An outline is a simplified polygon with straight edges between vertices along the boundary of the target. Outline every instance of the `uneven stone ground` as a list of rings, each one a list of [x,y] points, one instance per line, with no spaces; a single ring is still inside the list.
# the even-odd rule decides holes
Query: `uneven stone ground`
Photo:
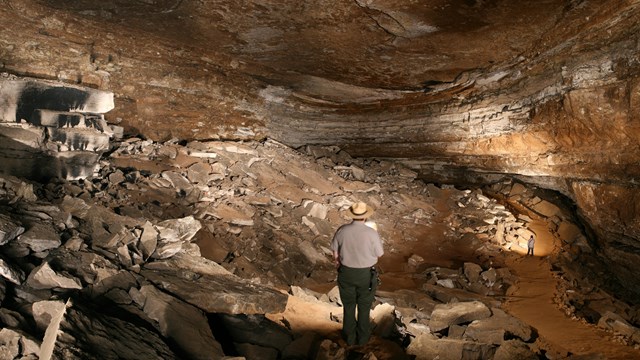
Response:
[[[507,312],[534,327],[540,336],[535,345],[550,359],[578,358],[583,359],[629,359],[640,358],[639,345],[634,347],[623,344],[614,334],[567,313],[555,301],[560,288],[556,273],[552,269],[552,263],[559,251],[563,251],[560,239],[548,230],[547,223],[536,221],[530,224],[537,237],[535,257],[527,257],[525,248],[517,247],[500,258],[518,279],[503,305]],[[468,242],[442,242],[446,235],[438,232],[443,229],[436,224],[426,231],[420,245],[416,246],[399,241],[394,244],[399,253],[414,253],[420,255],[427,264],[450,266],[465,261],[484,262],[484,256],[475,252],[476,248]],[[294,331],[316,331],[339,340],[340,324],[328,319],[339,309],[306,302],[295,296],[291,296],[285,312],[270,315],[275,322],[284,318]],[[381,291],[391,291],[403,289],[420,290],[419,284],[415,281],[416,269],[407,266],[397,254],[387,254],[381,261],[383,269],[393,269],[392,273],[386,272],[382,277]],[[373,353],[377,359],[406,359],[406,354],[399,351],[397,344],[375,336],[370,343],[353,351],[362,354]],[[445,203],[449,202],[447,190],[435,197],[435,204],[440,212],[439,219],[443,219],[451,214]]]
[[[636,358],[638,310],[616,301],[583,278],[584,274],[570,265],[577,255],[589,260],[590,250],[569,212],[540,197],[544,194],[508,179],[484,189],[467,190],[421,183],[412,171],[384,160],[354,159],[336,147],[307,147],[295,150],[274,142],[155,142],[131,137],[114,145],[91,179],[36,185],[2,178],[3,264],[2,296],[0,350],[31,360],[35,353],[6,345],[29,339],[35,348],[50,319],[29,310],[54,304],[67,308],[60,299],[70,299],[53,352],[60,359],[78,359],[80,355],[109,358],[132,358],[116,349],[154,352],[160,346],[166,358],[180,358],[186,350],[194,359],[203,342],[220,358],[240,354],[249,359],[294,359],[290,352],[319,353],[313,359],[425,359],[425,348],[456,359],[447,348],[454,345],[480,359],[513,359],[513,342],[530,357],[565,358],[575,354],[589,358]],[[346,348],[339,335],[342,312],[335,291],[335,272],[327,248],[334,230],[347,220],[341,211],[354,201],[366,201],[376,208],[375,220],[384,241],[386,254],[381,260],[382,284],[377,294],[378,304],[372,313],[376,327],[373,341],[363,348]],[[484,314],[442,324],[436,318],[451,307],[471,305],[482,307]],[[538,236],[537,258],[523,258],[523,242],[531,234]],[[602,330],[577,319],[578,313],[590,315]],[[200,334],[213,331],[206,339],[184,334],[196,328]],[[34,222],[49,226],[43,236]],[[510,331],[492,328],[496,321]],[[541,337],[529,336],[532,325]],[[515,318],[501,315],[502,309],[508,310]],[[40,329],[32,329],[30,322],[39,323]],[[622,321],[606,313],[613,310]]]

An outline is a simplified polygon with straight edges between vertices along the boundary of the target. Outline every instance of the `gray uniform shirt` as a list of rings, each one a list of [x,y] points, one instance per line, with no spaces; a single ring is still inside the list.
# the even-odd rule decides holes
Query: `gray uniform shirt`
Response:
[[[340,263],[345,266],[353,268],[367,268],[376,264],[380,256],[384,254],[382,242],[377,231],[368,226],[362,221],[353,221],[352,223],[341,226],[336,232],[331,243],[331,249],[339,254]]]

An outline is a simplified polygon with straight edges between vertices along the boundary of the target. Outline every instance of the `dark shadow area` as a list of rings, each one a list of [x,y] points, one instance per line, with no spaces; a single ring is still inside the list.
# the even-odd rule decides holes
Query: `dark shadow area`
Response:
[[[228,356],[240,356],[236,349],[231,334],[227,329],[222,319],[222,314],[208,314],[207,318],[214,337],[222,347],[224,353]]]
[[[64,0],[60,1],[52,0],[42,0],[41,2],[44,6],[90,20],[96,20],[102,23],[108,23],[130,29],[135,29],[151,33],[156,36],[179,41],[197,36],[197,32],[192,23],[185,20],[190,17],[188,12],[184,11],[185,5],[183,0],[168,0],[148,1],[136,0],[132,1],[116,0],[99,1],[93,0]]]
[[[76,299],[72,307],[68,309],[60,329],[69,335],[62,337],[58,336],[57,342],[63,343],[62,347],[56,347],[55,355],[63,357],[59,350],[64,349],[65,354],[71,351],[77,351],[80,359],[105,359],[109,358],[130,359],[160,358],[175,359],[187,359],[186,355],[178,351],[176,346],[166,346],[170,342],[165,339],[147,322],[130,312],[124,310],[107,300],[93,299],[89,301],[81,299]],[[137,349],[132,349],[125,345],[133,340],[141,343]],[[102,329],[100,336],[83,331],[92,328]]]
[[[13,176],[20,177],[42,183],[47,183],[54,179],[76,178],[85,175],[91,175],[93,167],[99,155],[95,153],[77,152],[68,157],[57,157],[49,155],[43,151],[24,144],[4,135],[0,135],[0,173]]]
[[[263,314],[254,314],[248,315],[242,314],[236,315],[224,314],[221,313],[208,315],[210,325],[215,338],[222,346],[223,350],[226,355],[238,355],[239,351],[238,347],[248,344],[264,348],[266,352],[275,350],[281,355],[283,351],[293,340],[293,336],[288,330],[268,319]]]
[[[31,122],[33,114],[36,109],[45,109],[64,112],[80,108],[84,105],[90,95],[85,91],[69,87],[44,87],[35,83],[27,83],[18,97],[16,115],[16,123],[23,119]]]

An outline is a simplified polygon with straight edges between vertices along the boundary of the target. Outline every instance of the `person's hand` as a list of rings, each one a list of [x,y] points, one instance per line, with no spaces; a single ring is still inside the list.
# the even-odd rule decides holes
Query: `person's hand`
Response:
[[[334,259],[334,263],[337,270],[340,266],[340,261],[338,259]]]

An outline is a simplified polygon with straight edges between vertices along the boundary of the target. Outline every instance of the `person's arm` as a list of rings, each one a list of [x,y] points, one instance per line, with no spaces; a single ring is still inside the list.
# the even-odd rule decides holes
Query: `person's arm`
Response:
[[[374,240],[374,249],[375,257],[376,255],[379,259],[384,253],[384,251],[382,241],[379,235],[378,236],[376,232],[376,236],[377,238],[375,242]]]
[[[331,242],[330,248],[331,248],[333,255],[334,263],[337,269],[340,265],[340,256],[339,252],[340,246],[339,239],[339,235],[342,229],[342,227],[340,227],[336,232]]]

